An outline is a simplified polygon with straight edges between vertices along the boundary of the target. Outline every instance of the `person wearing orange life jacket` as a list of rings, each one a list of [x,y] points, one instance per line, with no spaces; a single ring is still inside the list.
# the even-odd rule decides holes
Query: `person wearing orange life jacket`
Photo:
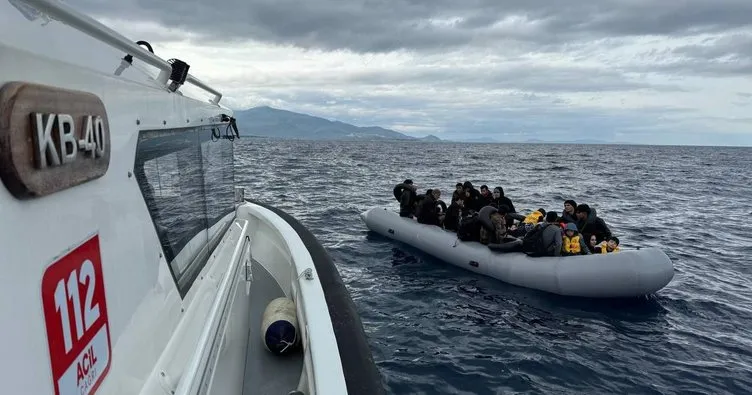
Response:
[[[619,240],[617,236],[613,236],[609,238],[608,237],[608,241],[604,241],[600,246],[596,247],[596,251],[604,254],[607,253],[614,253],[620,251],[619,247]]]
[[[538,224],[542,222],[546,212],[543,208],[539,208],[539,209],[524,217],[520,214],[519,216],[521,223],[516,227],[513,226],[510,228],[512,236],[518,237],[522,237],[529,232]]]
[[[534,211],[530,214],[525,217],[523,221],[524,224],[530,224],[534,225],[540,222],[542,222],[543,219],[546,214],[546,210],[542,209],[544,208],[540,208],[536,211]]]
[[[564,232],[562,247],[562,256],[585,255],[590,254],[590,250],[588,249],[584,239],[580,236],[574,223],[568,223]]]

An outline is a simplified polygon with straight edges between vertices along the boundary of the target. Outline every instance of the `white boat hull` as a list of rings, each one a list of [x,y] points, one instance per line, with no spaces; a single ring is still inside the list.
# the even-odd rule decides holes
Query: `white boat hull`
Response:
[[[400,217],[397,213],[382,207],[376,207],[362,213],[361,217],[368,229],[388,238],[406,243],[453,265],[515,285],[536,289],[561,295],[597,298],[632,297],[654,293],[667,285],[675,275],[673,265],[668,255],[656,248],[645,248],[637,250],[623,250],[617,253],[553,257],[531,257],[519,252],[497,252],[480,243],[459,241],[455,233],[432,225],[421,224],[411,219]]]
[[[332,261],[313,236],[289,215],[270,206],[242,201],[234,189],[233,138],[229,133],[233,111],[219,104],[222,94],[190,75],[177,92],[165,85],[170,64],[63,3],[50,0],[0,2],[0,94],[3,104],[0,134],[0,263],[4,272],[0,282],[7,303],[0,304],[3,326],[0,379],[7,394],[103,394],[288,393],[296,389],[308,394],[384,393],[355,309]],[[276,359],[264,348],[260,335],[263,308],[276,296],[292,299],[301,336],[296,359]],[[18,120],[57,119],[81,126],[87,115],[106,120],[96,131],[90,146],[85,127],[67,128],[26,127]],[[12,94],[18,83],[49,95]],[[30,141],[45,150],[44,162],[27,147]],[[120,71],[125,54],[133,54],[133,65]],[[48,144],[52,135],[66,144]],[[88,155],[106,147],[107,155]],[[84,103],[99,102],[106,111]],[[89,168],[106,169],[92,176]],[[51,17],[34,19],[36,13]]]

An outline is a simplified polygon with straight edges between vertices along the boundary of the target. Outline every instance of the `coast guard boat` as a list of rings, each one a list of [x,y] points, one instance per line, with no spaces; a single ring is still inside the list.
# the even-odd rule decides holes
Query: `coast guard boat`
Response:
[[[1,278],[0,380],[5,394],[376,394],[385,392],[358,315],[332,261],[313,235],[291,216],[269,205],[245,200],[243,189],[235,187],[233,149],[239,135],[232,111],[221,104],[222,93],[188,73],[190,65],[179,59],[162,60],[147,41],[134,42],[58,0],[0,0],[0,246]]]

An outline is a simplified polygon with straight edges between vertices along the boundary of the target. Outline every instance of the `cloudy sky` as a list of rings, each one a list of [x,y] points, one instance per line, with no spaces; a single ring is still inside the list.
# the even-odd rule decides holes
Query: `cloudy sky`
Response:
[[[583,139],[668,144],[752,145],[752,0],[255,0],[173,1],[161,0],[121,0],[117,1],[67,0],[69,4],[88,13],[131,38],[149,40],[160,57],[187,60],[194,75],[222,89],[226,105],[236,109],[267,105],[362,125],[379,125],[417,136],[431,133],[443,138],[472,138],[570,140]]]

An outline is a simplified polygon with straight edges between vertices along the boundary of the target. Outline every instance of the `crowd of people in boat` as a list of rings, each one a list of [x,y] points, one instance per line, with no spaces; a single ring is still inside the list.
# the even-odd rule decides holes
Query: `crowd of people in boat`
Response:
[[[598,217],[595,209],[585,204],[578,204],[573,200],[566,200],[561,213],[540,208],[526,215],[519,213],[511,200],[505,196],[503,187],[495,187],[491,192],[486,184],[478,190],[468,181],[457,183],[448,206],[441,198],[441,190],[437,188],[428,189],[425,194],[418,194],[416,185],[409,178],[393,187],[394,196],[400,203],[400,216],[412,219],[420,223],[438,226],[448,231],[456,232],[460,240],[480,242],[492,249],[504,252],[521,251],[533,256],[558,256],[583,255],[597,253],[611,253],[619,251],[619,241],[602,218]]]

